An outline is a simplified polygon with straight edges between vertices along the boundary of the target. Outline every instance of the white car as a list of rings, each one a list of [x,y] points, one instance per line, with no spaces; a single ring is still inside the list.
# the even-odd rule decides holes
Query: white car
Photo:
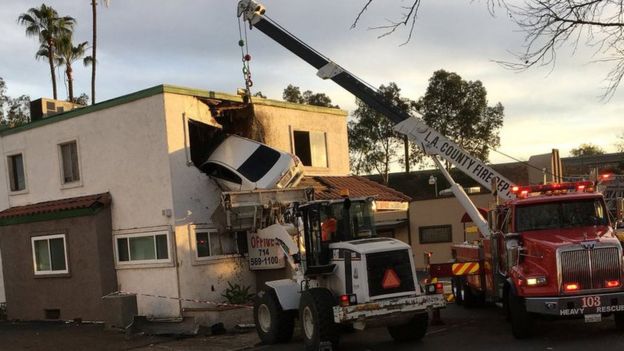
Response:
[[[215,180],[225,191],[243,191],[259,189],[267,189],[295,187],[303,177],[303,165],[297,156],[277,150],[259,142],[235,135],[230,135],[222,141],[201,166],[200,169]]]

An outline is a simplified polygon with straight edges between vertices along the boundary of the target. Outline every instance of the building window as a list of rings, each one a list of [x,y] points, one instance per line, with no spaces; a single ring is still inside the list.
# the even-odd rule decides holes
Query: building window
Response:
[[[64,184],[76,182],[80,180],[80,176],[77,145],[76,141],[65,143],[59,145],[60,149],[61,159],[61,175],[63,183]]]
[[[420,244],[443,243],[452,242],[452,225],[440,225],[438,226],[433,226],[419,227],[419,238]]]
[[[304,166],[319,167],[327,167],[326,135],[324,132],[306,131],[293,131],[294,148],[294,152],[302,162]]]
[[[237,254],[238,252],[234,234],[230,233],[220,233],[215,230],[206,230],[196,229],[195,233],[196,245],[196,254],[198,259],[217,256]]]
[[[121,235],[116,237],[116,245],[118,262],[123,263],[137,262],[138,263],[156,263],[169,261],[169,238],[167,232],[160,232],[151,234],[137,234]]]
[[[15,154],[7,157],[9,174],[10,188],[11,191],[14,192],[25,190],[26,184],[25,185],[25,178],[23,156],[22,154]]]
[[[67,254],[64,234],[58,234],[60,235],[39,236],[31,238],[32,242],[34,269],[35,275],[54,274],[59,274],[68,273],[67,262]]]

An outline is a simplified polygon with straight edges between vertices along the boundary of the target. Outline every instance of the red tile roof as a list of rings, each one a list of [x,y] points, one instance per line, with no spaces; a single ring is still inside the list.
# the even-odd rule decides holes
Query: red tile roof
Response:
[[[340,189],[348,189],[351,197],[375,197],[376,200],[382,201],[405,202],[411,201],[411,198],[402,193],[381,184],[360,176],[310,176],[304,178],[298,186],[307,188],[311,187],[315,189],[315,198],[321,200],[340,199]]]
[[[90,208],[109,205],[111,202],[111,196],[109,192],[99,194],[76,197],[50,201],[43,202],[21,206],[12,207],[0,212],[0,218],[8,218],[26,216],[45,213],[59,212],[69,210]]]

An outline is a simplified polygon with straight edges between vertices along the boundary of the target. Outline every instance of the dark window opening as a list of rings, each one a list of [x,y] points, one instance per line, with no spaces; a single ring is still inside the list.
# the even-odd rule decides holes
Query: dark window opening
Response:
[[[247,254],[248,252],[247,232],[245,231],[236,231],[235,234],[236,242],[237,246],[237,250],[239,254]]]
[[[295,155],[299,157],[304,166],[312,166],[312,160],[310,144],[310,137],[308,132],[298,131],[293,132]]]
[[[443,243],[452,242],[452,225],[440,225],[438,226],[431,226],[419,227],[419,240],[420,244],[439,243]]]
[[[17,155],[8,156],[8,162],[10,182],[10,187],[11,191],[20,191],[25,189],[25,176],[24,171],[23,158],[22,154],[15,154]]]
[[[321,167],[327,167],[326,137],[324,132],[308,131],[293,131],[294,150],[295,154],[300,158],[304,166]]]
[[[210,155],[221,143],[227,136],[221,129],[204,123],[189,119],[188,124],[189,144],[191,160],[195,166],[199,168],[207,159]]]
[[[264,145],[260,145],[250,156],[237,170],[250,181],[256,182],[266,175],[280,158],[280,153]]]

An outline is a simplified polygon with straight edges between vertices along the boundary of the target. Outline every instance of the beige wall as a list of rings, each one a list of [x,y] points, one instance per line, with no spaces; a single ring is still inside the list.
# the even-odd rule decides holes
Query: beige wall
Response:
[[[452,228],[453,243],[461,243],[464,239],[464,229],[461,219],[465,211],[458,201],[453,197],[445,197],[436,199],[411,202],[409,211],[410,215],[410,220],[412,244],[416,267],[420,269],[426,268],[423,256],[424,252],[432,252],[431,263],[443,263],[447,262],[452,258],[451,253],[451,243],[420,244],[419,237],[419,228],[425,226],[446,225],[450,224]],[[483,208],[487,209],[492,198],[490,194],[484,195],[474,195],[470,197],[477,207]],[[472,223],[467,223],[467,225],[472,225]]]
[[[378,226],[384,222],[389,222],[399,220],[407,220],[408,216],[408,211],[400,211],[378,211],[374,213],[375,222]],[[407,224],[392,229],[394,234],[394,238],[398,239],[406,243],[409,243],[409,228]],[[382,232],[377,234],[383,234]]]
[[[256,115],[264,128],[265,134],[265,142],[269,145],[294,154],[292,135],[294,130],[301,131],[318,131],[326,133],[327,168],[309,167],[305,168],[306,175],[347,175],[349,171],[349,162],[346,111],[341,110],[309,106],[304,106],[308,109],[301,109],[289,108],[272,105],[266,105],[260,100],[255,106]]]

